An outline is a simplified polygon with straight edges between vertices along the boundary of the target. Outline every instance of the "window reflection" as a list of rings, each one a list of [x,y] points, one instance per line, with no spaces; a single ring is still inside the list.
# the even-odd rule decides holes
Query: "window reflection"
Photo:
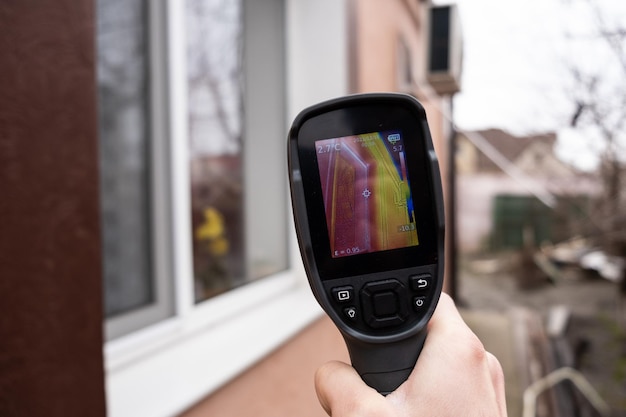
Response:
[[[242,68],[241,50],[242,46],[241,2],[229,0],[188,0],[186,26],[188,43],[187,48],[190,162],[193,257],[196,301],[200,301],[242,284],[246,282],[244,227],[244,188],[242,134],[243,129]]]
[[[97,28],[99,115],[101,182],[101,199],[104,271],[105,311],[107,318],[151,303],[154,299],[149,255],[150,221],[149,211],[148,138],[148,103],[147,74],[148,60],[146,34],[146,3],[141,0],[98,0],[97,5]]]

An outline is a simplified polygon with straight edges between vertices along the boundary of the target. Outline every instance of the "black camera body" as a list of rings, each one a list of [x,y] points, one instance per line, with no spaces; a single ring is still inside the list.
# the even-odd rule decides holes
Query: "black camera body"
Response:
[[[444,243],[444,211],[440,173],[424,109],[416,99],[406,95],[390,93],[348,95],[304,109],[293,122],[288,139],[289,174],[293,211],[300,250],[311,288],[318,302],[337,326],[345,339],[353,365],[366,383],[384,394],[392,392],[408,377],[416,362],[426,337],[426,326],[435,309],[443,285]]]

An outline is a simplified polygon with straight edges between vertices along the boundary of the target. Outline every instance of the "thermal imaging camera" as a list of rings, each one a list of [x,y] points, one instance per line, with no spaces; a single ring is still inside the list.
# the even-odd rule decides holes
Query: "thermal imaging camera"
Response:
[[[289,174],[293,211],[300,250],[310,285],[317,300],[339,329],[345,339],[353,366],[367,384],[385,395],[393,391],[408,377],[416,362],[426,337],[426,326],[437,304],[442,287],[444,255],[444,213],[440,172],[424,109],[414,97],[400,94],[377,93],[352,95],[327,101],[305,109],[296,117],[289,132],[288,145]]]

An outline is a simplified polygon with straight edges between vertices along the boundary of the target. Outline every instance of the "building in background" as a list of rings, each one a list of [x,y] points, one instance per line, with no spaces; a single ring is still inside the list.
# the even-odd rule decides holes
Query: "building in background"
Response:
[[[2,357],[16,359],[0,380],[0,391],[9,393],[0,403],[12,415],[42,415],[32,407],[45,406],[47,415],[74,415],[142,416],[265,415],[324,415],[313,390],[313,371],[323,361],[348,358],[336,328],[322,315],[308,287],[292,227],[287,186],[286,137],[289,123],[302,108],[329,98],[366,91],[397,91],[415,95],[425,106],[445,179],[448,171],[451,99],[459,84],[460,53],[453,8],[436,9],[426,0],[196,0],[178,1],[64,0],[60,3],[8,4],[0,17],[8,39],[0,58],[8,99],[0,103],[4,131],[1,180],[10,197],[0,210],[14,227],[3,232],[3,246],[16,260],[0,264],[3,289],[20,311],[2,324]],[[40,139],[45,156],[34,152]],[[18,247],[25,235],[37,237]],[[104,323],[104,347],[99,350]],[[105,302],[100,316],[100,294]],[[31,204],[33,194],[41,204]]]
[[[557,136],[553,133],[540,134],[518,137],[498,128],[472,132],[461,132],[457,139],[456,166],[457,174],[457,214],[459,222],[458,238],[460,252],[469,253],[494,249],[518,249],[524,246],[524,233],[532,233],[532,245],[538,246],[543,243],[557,243],[583,233],[588,224],[587,217],[590,212],[591,197],[598,194],[598,182],[594,175],[580,171],[560,160],[555,150]]]

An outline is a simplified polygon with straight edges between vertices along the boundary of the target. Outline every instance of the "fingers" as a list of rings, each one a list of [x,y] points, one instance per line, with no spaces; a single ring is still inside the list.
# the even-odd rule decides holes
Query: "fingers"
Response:
[[[495,356],[489,352],[487,352],[487,362],[493,386],[495,391],[496,401],[498,405],[501,416],[506,416],[507,414],[505,390],[505,384],[504,373],[501,364]]]
[[[436,309],[428,325],[428,334],[422,352],[411,375],[427,375],[431,378],[441,379],[446,378],[453,378],[457,370],[466,370],[468,366],[482,368],[485,351],[481,342],[467,326],[460,315],[452,299],[446,293],[442,293]],[[409,389],[414,392],[420,392],[423,388],[425,378],[409,377]]]
[[[366,416],[385,416],[387,406],[383,397],[373,389],[366,385],[356,371],[350,366],[344,363],[334,361],[325,364],[318,369],[315,375],[315,385],[318,398],[325,411],[334,417]]]
[[[453,364],[468,364],[483,363],[485,352],[484,346],[478,338],[465,323],[449,295],[442,293],[436,309],[428,325],[428,333],[423,350],[417,363],[418,367],[425,366],[449,367]]]
[[[408,380],[392,393],[385,397],[366,385],[352,367],[340,362],[331,362],[324,365],[317,371],[315,378],[316,391],[322,406],[331,417],[357,417],[424,416],[428,415],[451,416],[496,416],[503,417],[507,416],[502,366],[494,356],[487,352],[478,338],[464,322],[452,300],[447,294],[443,293],[429,324],[429,330],[424,347],[415,367]]]
[[[447,294],[442,293],[439,303],[429,323],[429,329],[425,344],[417,363],[408,381],[399,388],[401,396],[409,401],[415,409],[434,409],[444,402],[449,409],[455,409],[459,414],[468,407],[476,412],[472,415],[506,416],[506,407],[504,389],[504,378],[501,366],[495,356],[485,350],[484,345],[465,323],[451,298]]]
[[[443,331],[448,327],[452,330],[461,330],[465,333],[467,326],[461,316],[452,298],[446,293],[442,292],[436,309],[431,319],[428,324],[429,333],[435,332],[436,333]]]
[[[334,361],[325,364],[316,371],[315,378],[315,386],[317,395],[321,405],[329,415],[332,408],[332,404],[336,402],[337,394],[346,390],[353,391],[355,386],[360,385],[354,383],[356,378],[360,378],[355,370],[343,363]],[[347,398],[352,398],[355,396],[347,393]]]
[[[478,337],[467,325],[461,316],[452,299],[447,294],[442,293],[438,306],[429,324],[429,331],[424,350],[428,355],[435,356],[432,363],[443,366],[442,360],[448,363],[448,368],[452,364],[464,365],[465,370],[472,367],[485,373],[485,378],[495,385],[504,385],[504,379],[502,369],[496,357],[487,351]]]

